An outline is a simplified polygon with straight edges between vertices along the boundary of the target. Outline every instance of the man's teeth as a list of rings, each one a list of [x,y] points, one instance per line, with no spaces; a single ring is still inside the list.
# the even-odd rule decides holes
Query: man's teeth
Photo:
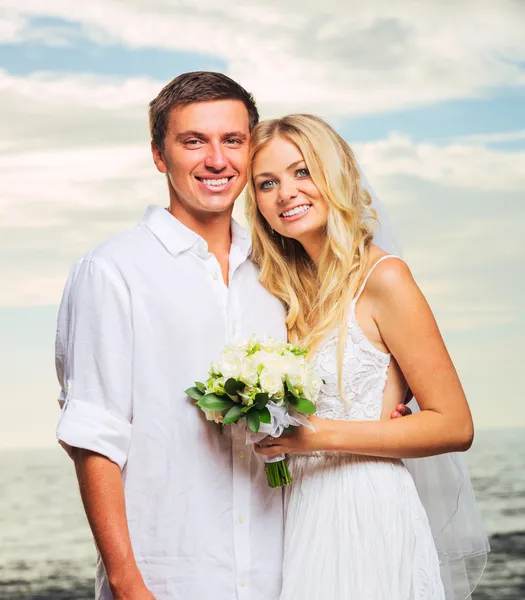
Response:
[[[289,217],[298,214],[306,212],[310,207],[309,205],[303,205],[290,210],[290,211],[283,212],[281,216],[285,217]]]
[[[228,178],[223,178],[221,179],[204,179],[202,180],[205,185],[212,186],[219,186],[227,184],[229,180]]]

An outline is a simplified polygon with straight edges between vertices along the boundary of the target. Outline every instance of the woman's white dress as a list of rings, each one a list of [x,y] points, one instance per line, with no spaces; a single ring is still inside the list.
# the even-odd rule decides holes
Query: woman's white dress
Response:
[[[440,576],[439,561],[426,513],[420,501],[413,479],[401,460],[370,457],[352,454],[323,452],[306,455],[291,455],[289,460],[294,483],[287,491],[283,585],[280,600],[443,600],[445,596]],[[343,384],[350,408],[341,401],[337,379],[337,358],[338,332],[334,331],[323,343],[316,356],[320,376],[324,380],[317,407],[317,416],[327,419],[369,421],[380,419],[383,395],[391,356],[376,349],[365,337],[356,320],[355,307],[366,281],[351,306],[344,359]]]

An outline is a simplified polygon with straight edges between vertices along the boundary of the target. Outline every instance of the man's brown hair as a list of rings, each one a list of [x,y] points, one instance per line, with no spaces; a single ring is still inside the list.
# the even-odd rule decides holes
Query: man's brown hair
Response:
[[[239,100],[245,105],[249,116],[249,127],[251,132],[259,120],[259,114],[253,96],[232,79],[223,74],[215,72],[198,71],[181,74],[166,85],[149,105],[149,117],[151,140],[159,149],[163,149],[170,112],[174,107],[191,103],[218,100]]]

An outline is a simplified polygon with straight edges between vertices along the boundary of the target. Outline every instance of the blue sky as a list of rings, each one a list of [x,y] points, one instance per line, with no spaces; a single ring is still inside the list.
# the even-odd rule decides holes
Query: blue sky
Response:
[[[139,220],[147,203],[166,204],[165,186],[152,166],[148,151],[147,104],[173,76],[188,70],[219,70],[231,75],[256,95],[263,118],[296,111],[310,111],[329,119],[352,145],[369,179],[399,230],[406,256],[435,313],[468,394],[478,427],[525,426],[525,408],[519,375],[525,339],[524,290],[525,246],[522,240],[525,223],[525,48],[522,32],[525,8],[512,0],[500,0],[496,12],[492,3],[465,1],[458,5],[430,2],[395,6],[383,0],[353,7],[336,0],[308,9],[292,0],[250,0],[237,7],[204,0],[197,6],[184,0],[169,10],[161,0],[151,0],[146,11],[141,0],[92,1],[87,9],[61,0],[32,0],[22,3],[6,0],[0,12],[0,275],[5,284],[0,293],[0,446],[53,445],[56,416],[53,358],[55,314],[70,265],[94,244]]]

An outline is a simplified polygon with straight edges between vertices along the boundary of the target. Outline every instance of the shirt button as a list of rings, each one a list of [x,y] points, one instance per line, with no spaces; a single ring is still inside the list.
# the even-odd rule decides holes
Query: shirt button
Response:
[[[216,271],[213,275],[213,279],[216,280],[218,280],[218,276],[219,277],[217,272]]]
[[[240,586],[243,587],[247,584],[246,583],[245,580],[240,580],[239,583]]]
[[[238,455],[241,460],[245,458],[245,453],[244,451],[240,451]]]
[[[239,524],[243,524],[244,523],[244,519],[242,515],[240,515],[239,514],[238,519]]]

